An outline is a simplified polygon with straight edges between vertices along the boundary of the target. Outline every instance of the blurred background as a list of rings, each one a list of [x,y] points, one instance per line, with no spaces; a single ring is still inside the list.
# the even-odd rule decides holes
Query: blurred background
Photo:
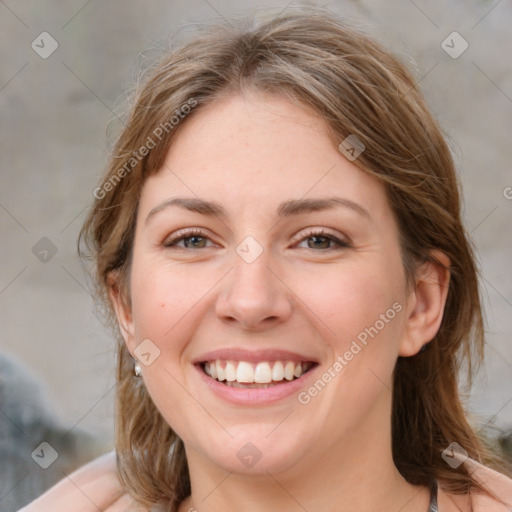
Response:
[[[113,447],[114,340],[96,315],[86,276],[76,253],[76,239],[108,156],[107,132],[109,124],[123,108],[124,95],[135,83],[140,70],[156,49],[169,46],[169,39],[209,19],[249,14],[256,8],[276,14],[301,2],[272,1],[179,0],[60,0],[0,0],[1,63],[0,68],[0,233],[0,324],[2,328],[0,347],[0,510],[7,512],[19,508],[78,465]],[[463,185],[465,223],[474,241],[482,273],[482,290],[487,319],[487,359],[466,401],[478,424],[494,424],[506,431],[512,431],[512,277],[509,264],[512,253],[512,186],[510,134],[512,130],[512,0],[375,0],[319,2],[338,14],[354,18],[412,69],[419,85],[450,141]]]

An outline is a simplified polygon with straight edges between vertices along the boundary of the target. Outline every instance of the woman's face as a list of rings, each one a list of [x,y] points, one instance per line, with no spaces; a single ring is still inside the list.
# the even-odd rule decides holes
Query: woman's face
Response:
[[[185,443],[189,464],[198,462],[238,473],[273,473],[311,468],[328,453],[353,454],[389,441],[392,375],[397,356],[406,351],[411,297],[407,295],[396,224],[382,184],[349,161],[328,139],[319,120],[284,99],[254,93],[216,101],[186,121],[173,143],[162,169],[145,182],[139,205],[131,273],[131,310],[120,314],[128,349],[141,361],[144,383],[160,412]]]

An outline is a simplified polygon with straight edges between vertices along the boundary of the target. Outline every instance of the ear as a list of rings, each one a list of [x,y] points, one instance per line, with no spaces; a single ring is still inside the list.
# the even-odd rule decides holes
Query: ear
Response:
[[[399,356],[408,357],[417,354],[423,346],[434,338],[438,331],[442,320],[449,287],[450,275],[450,258],[440,251],[436,250],[431,252],[432,260],[421,265],[416,275],[415,286],[410,292],[407,305],[406,334],[400,343]]]
[[[116,314],[118,325],[121,333],[129,351],[133,355],[133,351],[135,348],[135,333],[130,301],[128,291],[122,283],[118,271],[111,271],[108,276],[107,280],[109,296]]]

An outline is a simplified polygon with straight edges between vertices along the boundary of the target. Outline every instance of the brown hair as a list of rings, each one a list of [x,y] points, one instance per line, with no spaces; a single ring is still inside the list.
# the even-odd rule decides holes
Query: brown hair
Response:
[[[327,10],[305,8],[261,22],[246,19],[241,22],[212,23],[195,38],[162,57],[141,82],[126,123],[118,139],[101,186],[96,189],[94,204],[79,238],[85,240],[95,264],[98,291],[113,319],[107,288],[113,275],[129,305],[129,270],[139,196],[146,177],[159,171],[174,135],[188,119],[217,98],[252,89],[278,95],[295,102],[324,120],[327,132],[336,148],[348,135],[355,135],[367,148],[353,163],[383,181],[399,226],[404,266],[410,283],[418,264],[432,259],[431,251],[438,248],[450,258],[450,284],[443,321],[437,334],[427,349],[412,357],[398,359],[394,374],[392,417],[392,448],[395,465],[409,483],[427,485],[435,477],[447,491],[458,493],[486,491],[462,465],[453,470],[440,455],[453,440],[460,444],[472,458],[505,472],[468,423],[459,395],[457,380],[461,368],[467,363],[469,382],[483,355],[483,324],[474,254],[460,218],[459,186],[449,148],[411,74],[393,55],[350,23],[339,19]],[[133,378],[133,360],[118,334],[116,450],[121,481],[135,498],[146,503],[169,498],[171,511],[190,493],[190,484],[183,444],[157,410],[140,379]],[[173,115],[180,118],[177,123],[169,121]],[[141,149],[155,144],[148,152]]]

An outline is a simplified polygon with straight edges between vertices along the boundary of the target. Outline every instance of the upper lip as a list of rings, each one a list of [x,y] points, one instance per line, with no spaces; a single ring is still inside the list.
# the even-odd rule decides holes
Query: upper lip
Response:
[[[316,359],[309,356],[285,350],[272,349],[256,350],[250,350],[239,348],[224,348],[211,351],[193,359],[193,364],[199,364],[208,361],[221,360],[244,361],[248,362],[277,361],[310,362],[317,363]]]

